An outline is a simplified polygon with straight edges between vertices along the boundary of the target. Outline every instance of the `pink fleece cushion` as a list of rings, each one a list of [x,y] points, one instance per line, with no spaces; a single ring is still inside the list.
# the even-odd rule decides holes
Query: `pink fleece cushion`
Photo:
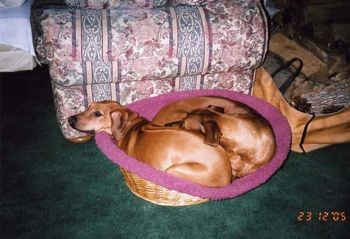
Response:
[[[220,188],[211,188],[198,185],[155,169],[126,155],[123,151],[116,147],[110,135],[103,133],[96,134],[96,142],[101,151],[113,162],[125,169],[147,180],[164,187],[191,195],[214,200],[226,199],[235,197],[251,190],[266,182],[282,165],[289,152],[291,143],[291,131],[288,122],[280,112],[271,105],[257,98],[239,93],[225,90],[197,90],[195,91],[186,91],[170,93],[142,100],[128,105],[130,109],[151,120],[162,107],[168,104],[185,98],[189,98],[197,96],[203,96],[214,95],[227,98],[244,103],[257,111],[271,123],[276,137],[277,147],[277,151],[271,162],[250,175],[234,180],[230,185]]]

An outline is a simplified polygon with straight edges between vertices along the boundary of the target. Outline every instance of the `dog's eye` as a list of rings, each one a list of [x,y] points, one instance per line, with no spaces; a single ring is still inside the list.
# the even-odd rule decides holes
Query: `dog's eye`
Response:
[[[97,118],[98,117],[102,116],[101,112],[97,111],[95,111],[94,114]]]

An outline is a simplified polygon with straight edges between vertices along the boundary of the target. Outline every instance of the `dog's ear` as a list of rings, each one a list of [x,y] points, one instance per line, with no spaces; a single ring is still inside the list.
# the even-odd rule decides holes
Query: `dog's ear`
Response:
[[[224,111],[224,107],[212,105],[210,105],[207,107],[219,113],[222,113],[223,115]]]
[[[212,146],[218,146],[220,142],[220,137],[221,139],[222,133],[217,123],[218,122],[212,121],[202,122],[203,128],[204,126],[205,136],[204,143],[208,144]]]
[[[122,131],[124,127],[125,123],[125,113],[121,110],[115,110],[110,113],[111,119],[111,128],[112,134],[115,140],[118,141],[120,140]]]

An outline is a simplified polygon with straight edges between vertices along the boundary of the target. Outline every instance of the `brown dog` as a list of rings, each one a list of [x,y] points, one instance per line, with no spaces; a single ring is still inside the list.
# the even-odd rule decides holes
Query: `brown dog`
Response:
[[[104,131],[114,136],[117,146],[131,156],[157,169],[201,185],[211,187],[220,187],[227,186],[232,181],[232,172],[228,155],[221,146],[215,147],[203,143],[203,137],[204,136],[181,129],[157,126],[151,123],[146,119],[116,102],[108,101],[104,101],[91,104],[88,110],[82,113],[69,117],[69,124],[75,129],[86,132],[97,132]]]
[[[183,121],[183,129],[193,130],[198,132],[202,132],[205,136],[204,142],[210,145],[216,146],[220,144],[230,156],[231,166],[234,175],[238,177],[242,177],[255,171],[270,161],[274,155],[276,146],[273,132],[268,122],[256,113],[232,114],[224,114],[216,110],[216,108],[209,107],[195,110],[188,114]]]
[[[232,172],[233,176],[242,177],[253,172],[269,162],[274,155],[276,146],[274,134],[270,125],[267,121],[254,110],[244,104],[220,97],[196,97],[176,102],[166,106],[157,114],[153,120],[154,123],[190,130],[203,134],[205,137],[204,142],[214,146],[221,145],[229,155],[231,163]]]

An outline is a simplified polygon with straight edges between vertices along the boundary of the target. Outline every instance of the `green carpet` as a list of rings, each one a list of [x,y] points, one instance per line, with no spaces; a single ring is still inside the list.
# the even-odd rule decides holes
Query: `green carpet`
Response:
[[[62,137],[57,124],[47,69],[38,68],[34,71],[11,74],[2,74],[1,81],[1,216],[1,238],[65,238],[96,238],[100,239],[111,238],[251,238],[350,238],[349,226],[350,222],[350,145],[338,145],[304,155],[292,153],[282,168],[264,185],[244,195],[234,199],[178,208],[154,205],[133,195],[125,185],[121,174],[113,164],[102,155],[93,142],[74,146]],[[334,221],[330,219],[325,222],[318,220],[318,212],[346,212],[346,221]],[[299,222],[297,218],[300,211],[309,211],[313,213],[312,220]]]

